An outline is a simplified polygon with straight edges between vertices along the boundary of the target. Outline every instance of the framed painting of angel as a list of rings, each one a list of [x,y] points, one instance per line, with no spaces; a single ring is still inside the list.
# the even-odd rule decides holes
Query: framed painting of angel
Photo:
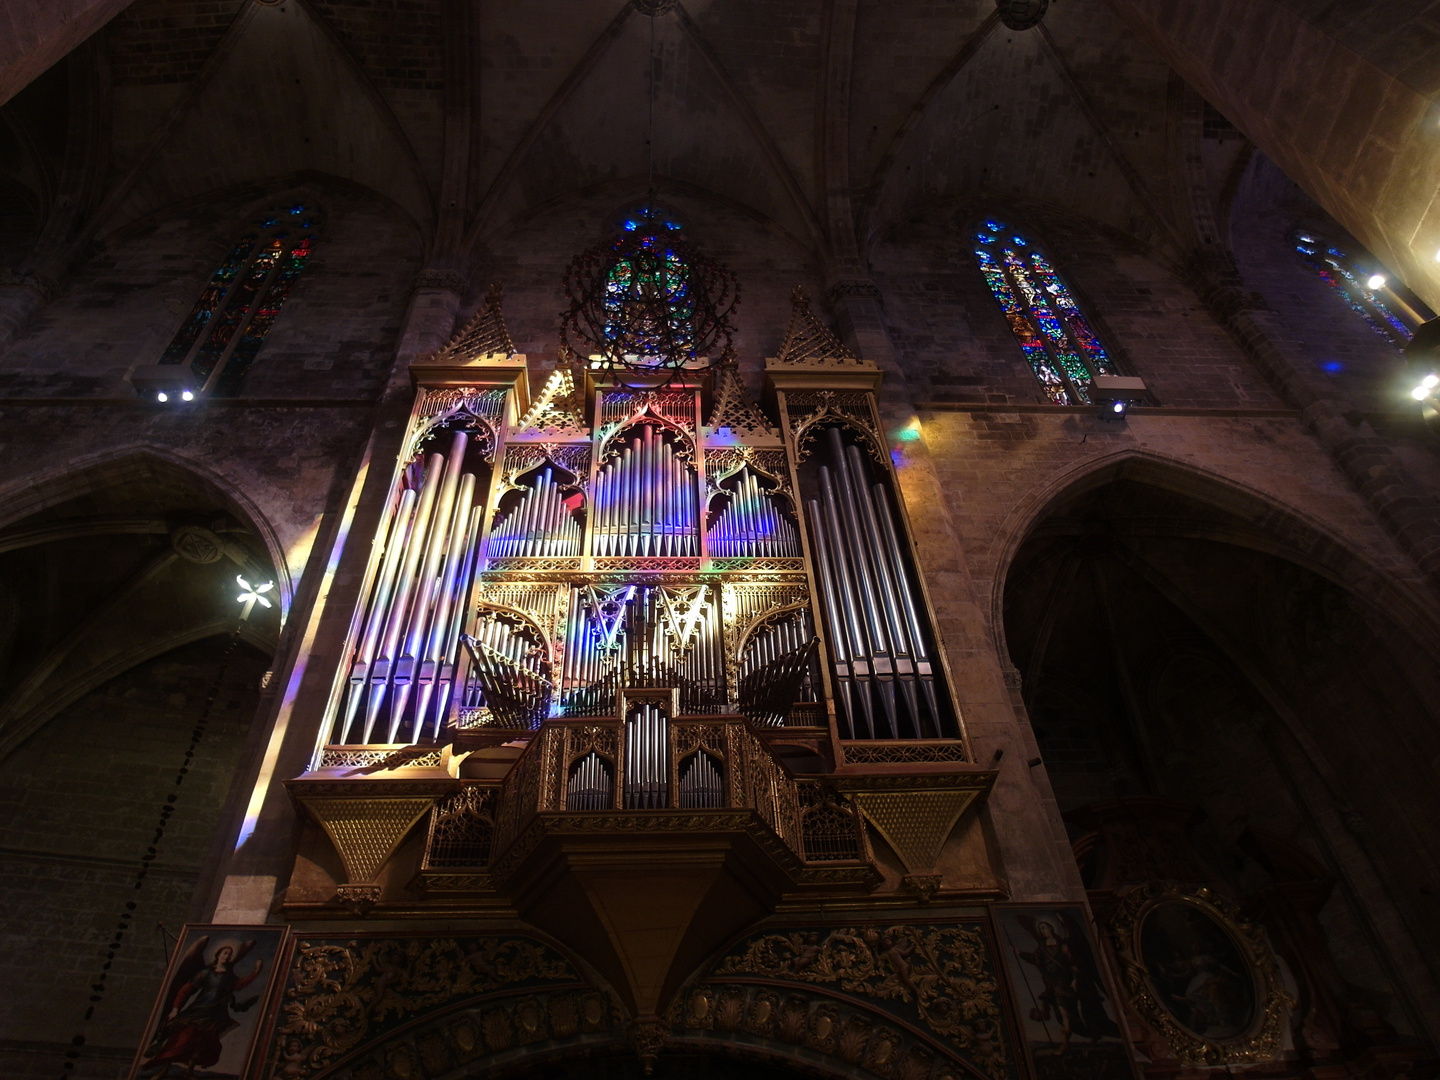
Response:
[[[1133,1080],[1134,1075],[1123,1037],[1113,993],[1103,973],[1085,911],[1080,905],[996,905],[994,909],[1014,1006],[1033,1074],[1039,1080]]]
[[[161,990],[129,1076],[129,1080],[244,1080],[252,1054],[277,978],[288,928],[283,926],[187,925],[182,931],[161,986]]]

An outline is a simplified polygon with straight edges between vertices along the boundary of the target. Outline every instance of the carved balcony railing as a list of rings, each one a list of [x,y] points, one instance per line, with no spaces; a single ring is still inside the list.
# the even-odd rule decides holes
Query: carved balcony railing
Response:
[[[728,819],[736,811],[754,811],[797,860],[804,857],[796,783],[741,716],[706,716],[663,721],[663,738],[647,735],[633,719],[554,720],[543,724],[504,782],[495,823],[493,849],[500,860],[538,815],[646,813],[670,811],[694,811]]]

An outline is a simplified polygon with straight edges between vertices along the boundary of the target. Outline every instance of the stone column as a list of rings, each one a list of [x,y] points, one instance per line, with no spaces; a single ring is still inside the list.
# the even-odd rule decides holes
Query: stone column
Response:
[[[408,371],[411,361],[437,350],[451,338],[467,279],[454,271],[428,269],[420,272],[401,331],[394,364],[376,408],[374,426],[340,501],[329,509],[296,594],[287,629],[288,654],[276,660],[274,708],[264,717],[269,735],[245,783],[237,783],[226,811],[226,827],[236,839],[205,916],[216,922],[256,923],[265,921],[291,861],[295,809],[281,782],[305,771],[316,743],[354,607],[358,601],[368,556],[381,516],[413,400]]]
[[[1288,338],[1283,323],[1257,293],[1246,292],[1232,284],[1212,278],[1200,292],[1211,312],[1250,356],[1279,394],[1301,413],[1302,421],[1335,461],[1341,471],[1367,501],[1377,517],[1432,585],[1440,590],[1440,501],[1413,482],[1400,459],[1365,419],[1347,409],[1341,397]]]
[[[879,289],[866,278],[843,278],[832,281],[829,296],[840,336],[859,355],[879,365],[887,374],[880,393],[880,410],[896,459],[898,476],[951,671],[964,722],[977,764],[1000,770],[987,804],[1013,900],[1084,901],[1085,895],[1055,798],[1043,768],[1029,765],[1040,757],[1020,695],[1019,675],[1007,656],[996,655],[987,599],[977,593],[963,554],[963,542],[947,510],[953,500],[965,499],[965,492],[944,490],[924,439],[900,440],[899,432],[917,420],[912,389],[889,338]]]
[[[52,299],[57,291],[55,283],[44,277],[32,274],[20,275],[0,270],[0,356],[13,339],[20,335],[38,310]]]

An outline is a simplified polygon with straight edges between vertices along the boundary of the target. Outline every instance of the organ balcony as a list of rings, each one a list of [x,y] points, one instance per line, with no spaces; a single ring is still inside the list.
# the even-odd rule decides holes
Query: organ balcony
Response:
[[[660,1011],[688,972],[735,933],[788,904],[870,897],[889,880],[897,903],[929,902],[943,886],[941,850],[961,819],[983,800],[996,774],[968,766],[854,766],[823,778],[795,776],[746,717],[732,714],[683,715],[675,687],[620,690],[615,715],[547,720],[526,737],[473,751],[474,764],[463,763],[450,747],[397,749],[367,764],[356,750],[321,758],[320,767],[290,782],[290,791],[334,847],[330,853],[313,829],[298,858],[285,908],[296,915],[462,911],[521,917],[576,949],[624,993],[637,1016]],[[994,878],[961,889],[970,898],[1000,893]],[[967,827],[963,846],[985,858],[981,832]]]

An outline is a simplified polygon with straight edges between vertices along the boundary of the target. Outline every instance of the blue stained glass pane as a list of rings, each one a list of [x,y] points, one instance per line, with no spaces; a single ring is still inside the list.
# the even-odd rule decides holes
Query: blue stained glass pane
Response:
[[[1025,357],[1052,403],[1059,404],[1072,404],[1071,396],[1062,379],[1051,364],[1050,357],[1000,267],[990,252],[979,248],[975,253],[985,280],[1002,311]]]
[[[1296,245],[1296,249],[1322,280],[1333,289],[1345,303],[1364,318],[1371,328],[1386,338],[1394,347],[1401,348],[1412,338],[1413,332],[1363,280],[1369,277],[1353,260],[1337,247],[1327,247],[1325,255],[1318,254],[1318,247],[1306,247],[1305,243],[1319,243],[1305,234],[1296,234],[1296,239],[1305,242]]]

